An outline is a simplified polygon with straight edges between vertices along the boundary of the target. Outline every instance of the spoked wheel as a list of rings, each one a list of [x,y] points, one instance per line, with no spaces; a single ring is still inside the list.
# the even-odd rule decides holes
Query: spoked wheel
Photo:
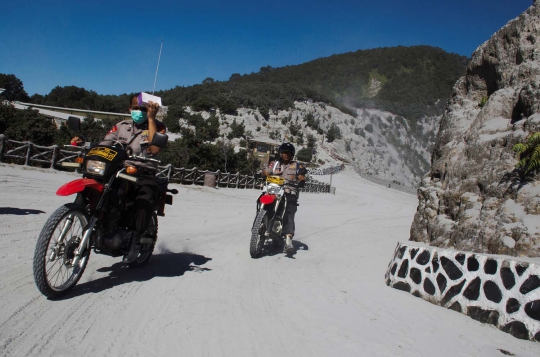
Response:
[[[136,260],[128,264],[130,268],[135,268],[140,267],[147,264],[152,256],[157,238],[158,228],[158,219],[156,213],[153,213],[149,227],[141,239],[141,249],[138,256]]]
[[[77,284],[85,269],[89,258],[90,250],[86,250],[77,264],[73,266],[74,254],[78,247],[88,220],[87,214],[82,206],[72,203],[59,207],[47,220],[39,236],[34,253],[33,268],[35,283],[42,294],[51,299],[60,297]]]
[[[266,239],[266,233],[268,225],[268,217],[266,209],[261,209],[258,213],[252,228],[252,234],[250,244],[250,254],[252,258],[257,258],[262,250]]]

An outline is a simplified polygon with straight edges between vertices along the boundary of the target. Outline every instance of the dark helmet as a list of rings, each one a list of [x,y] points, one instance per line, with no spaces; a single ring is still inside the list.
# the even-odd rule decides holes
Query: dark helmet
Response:
[[[288,143],[282,143],[279,148],[279,154],[280,156],[282,152],[290,152],[291,154],[291,161],[295,154],[295,148],[293,144],[286,142]]]

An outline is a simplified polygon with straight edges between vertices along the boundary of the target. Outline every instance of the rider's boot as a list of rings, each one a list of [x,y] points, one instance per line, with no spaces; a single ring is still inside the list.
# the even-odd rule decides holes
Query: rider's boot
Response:
[[[129,253],[128,254],[124,256],[123,261],[125,263],[129,263],[134,262],[137,258],[139,254],[141,247],[140,239],[141,239],[140,235],[136,232],[132,232],[132,241]]]
[[[284,253],[293,253],[294,249],[292,242],[292,234],[287,234],[286,237],[284,248]]]

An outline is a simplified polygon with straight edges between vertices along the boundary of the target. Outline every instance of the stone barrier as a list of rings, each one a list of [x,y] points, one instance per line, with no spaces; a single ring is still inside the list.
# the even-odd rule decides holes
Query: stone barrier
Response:
[[[518,260],[518,258],[458,251],[417,245],[413,242],[399,243],[385,275],[386,285],[405,291],[430,302],[465,314],[476,320],[493,325],[517,338],[540,342],[540,264]]]

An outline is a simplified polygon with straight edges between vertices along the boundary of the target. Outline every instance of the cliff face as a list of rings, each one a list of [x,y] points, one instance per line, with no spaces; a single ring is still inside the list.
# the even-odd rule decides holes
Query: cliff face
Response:
[[[517,18],[511,21],[476,50],[464,76],[457,81],[441,122],[431,162],[431,170],[423,179],[418,193],[419,205],[411,227],[410,240],[424,242],[436,246],[487,253],[523,256],[540,256],[540,181],[520,181],[515,168],[517,160],[511,148],[518,142],[523,142],[530,133],[540,131],[540,5],[537,0],[534,5]]]

